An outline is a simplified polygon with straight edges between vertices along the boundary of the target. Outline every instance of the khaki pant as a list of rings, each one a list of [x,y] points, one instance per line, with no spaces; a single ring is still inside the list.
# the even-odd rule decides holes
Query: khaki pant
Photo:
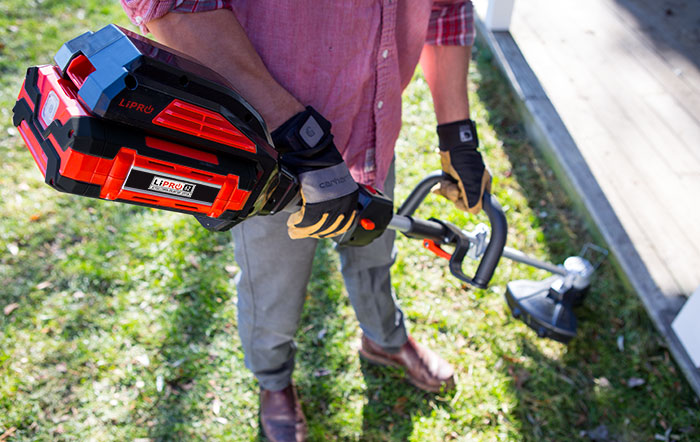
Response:
[[[244,351],[246,366],[254,373],[262,387],[269,390],[281,390],[289,384],[294,366],[295,345],[293,338],[298,327],[317,243],[315,239],[292,240],[288,237],[286,223],[289,213],[280,213],[276,215],[250,219],[232,229],[236,260],[241,269],[238,282],[238,328]],[[350,299],[363,332],[372,340],[388,350],[398,349],[407,339],[402,312],[397,305],[391,288],[390,269],[395,260],[394,231],[388,231],[366,247],[339,247],[341,270]],[[395,179],[393,164],[384,186],[387,195],[392,198]]]

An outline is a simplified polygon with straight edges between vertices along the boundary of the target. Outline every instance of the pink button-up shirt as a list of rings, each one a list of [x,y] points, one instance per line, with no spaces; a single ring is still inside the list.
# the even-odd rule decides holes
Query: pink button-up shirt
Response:
[[[335,141],[353,176],[359,182],[382,187],[393,157],[394,147],[401,125],[401,93],[411,79],[424,44],[471,45],[474,38],[472,1],[436,2],[428,0],[356,0],[352,1],[272,0],[243,1],[221,0],[120,0],[131,21],[147,33],[147,22],[171,12],[198,12],[223,8],[231,9],[245,30],[251,42],[274,78],[304,105],[311,105],[332,122]]]

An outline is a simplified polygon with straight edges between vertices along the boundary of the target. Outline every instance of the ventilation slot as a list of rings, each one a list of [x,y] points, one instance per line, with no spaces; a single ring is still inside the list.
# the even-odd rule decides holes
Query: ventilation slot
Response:
[[[158,200],[152,199],[134,195],[134,196],[131,197],[135,200],[138,200],[143,201],[149,203],[158,203]]]
[[[148,163],[162,167],[173,169],[175,169],[175,167],[171,165],[164,163],[157,162],[149,160],[148,159]]]
[[[210,179],[214,178],[213,177],[212,175],[207,174],[192,170],[191,173],[191,174],[196,175]]]
[[[184,205],[184,204],[175,203],[175,206],[178,207],[183,208],[189,210],[197,210],[197,207],[193,206]]]
[[[174,100],[153,119],[153,123],[164,127],[246,151],[254,153],[256,149],[255,144],[244,135],[234,126],[220,114],[179,100]]]

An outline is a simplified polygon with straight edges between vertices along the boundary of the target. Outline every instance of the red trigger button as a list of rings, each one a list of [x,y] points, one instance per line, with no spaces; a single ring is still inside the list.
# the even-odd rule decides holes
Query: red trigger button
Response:
[[[432,240],[424,239],[423,243],[423,247],[429,250],[434,253],[439,257],[449,260],[451,259],[452,255],[442,249]]]
[[[364,218],[360,220],[360,225],[366,230],[370,231],[375,229],[375,223],[369,219],[368,218]]]

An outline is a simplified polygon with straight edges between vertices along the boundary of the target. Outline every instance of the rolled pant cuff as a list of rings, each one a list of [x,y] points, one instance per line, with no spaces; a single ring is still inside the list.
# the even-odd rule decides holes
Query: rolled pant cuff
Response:
[[[287,377],[276,379],[270,379],[266,376],[261,376],[254,373],[254,374],[258,380],[260,387],[263,389],[271,391],[278,391],[282,390],[291,384],[291,378]]]

